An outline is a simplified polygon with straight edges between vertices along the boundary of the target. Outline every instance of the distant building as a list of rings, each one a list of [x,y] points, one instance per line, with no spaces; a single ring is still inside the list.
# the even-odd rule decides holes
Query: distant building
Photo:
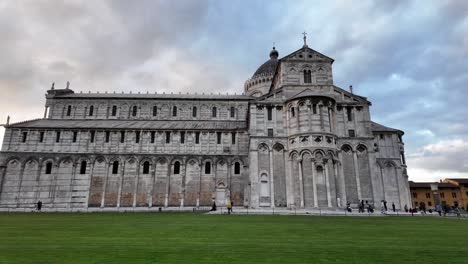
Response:
[[[304,46],[281,59],[275,48],[270,52],[270,59],[262,65],[244,85],[245,95],[172,94],[138,93],[123,94],[109,93],[76,93],[68,87],[64,89],[51,88],[47,91],[44,118],[4,125],[6,130],[0,155],[0,207],[19,208],[31,208],[40,199],[45,208],[130,207],[183,207],[210,206],[213,201],[222,206],[230,198],[235,206],[301,208],[344,208],[348,202],[355,206],[362,200],[379,206],[382,199],[401,208],[411,203],[404,155],[403,132],[371,121],[370,112],[371,102],[363,97],[333,85],[332,65],[334,60],[308,47],[304,38]]]
[[[435,208],[435,204],[447,205],[453,207],[459,207],[464,209],[468,209],[468,179],[459,178],[443,179],[439,182],[415,182],[411,181],[409,182],[413,208],[418,208],[423,201],[427,208]]]

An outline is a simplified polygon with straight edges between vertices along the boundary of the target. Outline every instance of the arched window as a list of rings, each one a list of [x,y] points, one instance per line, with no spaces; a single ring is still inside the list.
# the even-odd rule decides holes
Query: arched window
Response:
[[[295,109],[293,106],[291,109],[291,116],[294,117],[295,117]]]
[[[240,163],[238,162],[237,161],[234,165],[234,174],[238,175],[239,173],[240,175]]]
[[[212,109],[212,117],[217,117],[217,109],[218,108],[214,107]]]
[[[178,107],[174,106],[173,107],[172,115],[175,117],[177,116],[177,108]]]
[[[178,161],[177,160],[174,164],[174,174],[180,174],[180,162]]]
[[[45,174],[51,174],[52,170],[52,162],[48,162],[46,165],[46,169]]]
[[[211,174],[211,162],[207,161],[205,164],[205,174]]]
[[[230,110],[230,117],[233,118],[235,117],[235,107],[231,107]]]
[[[145,161],[147,162],[144,162],[143,167],[143,174],[149,174],[150,169],[150,165],[149,161]]]
[[[153,106],[153,116],[157,116],[157,106]]]
[[[192,109],[192,117],[196,117],[197,115],[197,107],[194,106]]]
[[[112,116],[116,116],[117,114],[117,107],[115,104],[112,108]]]
[[[133,117],[137,116],[137,112],[138,110],[137,106],[133,106],[132,112],[132,116],[135,116]]]
[[[80,170],[80,174],[86,174],[87,163],[86,161],[82,161],[81,163]]]
[[[112,174],[118,174],[119,164],[119,162],[118,161],[114,161],[112,167]]]
[[[311,70],[304,70],[304,83],[311,83]]]
[[[72,108],[70,104],[67,108],[67,113],[66,114],[67,116],[71,116],[71,112]]]
[[[93,116],[94,112],[94,106],[91,105],[89,109],[89,116]]]

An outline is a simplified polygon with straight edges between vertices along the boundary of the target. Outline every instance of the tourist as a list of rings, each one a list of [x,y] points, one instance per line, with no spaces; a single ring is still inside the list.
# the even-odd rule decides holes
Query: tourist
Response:
[[[384,205],[385,212],[388,211],[387,205],[387,201],[385,200],[383,201]]]
[[[213,201],[213,205],[212,206],[211,211],[216,211],[217,209],[215,201]]]
[[[42,202],[40,199],[37,203],[37,210],[40,211],[41,211],[42,206]]]
[[[396,212],[396,208],[394,202],[392,202],[392,208],[393,212]]]
[[[436,204],[435,209],[438,213],[440,217],[442,215],[441,212],[441,208],[440,204]]]
[[[352,209],[350,205],[350,202],[347,202],[347,207],[346,207],[348,212],[350,212],[351,214],[352,210]]]
[[[405,212],[408,212],[408,208],[406,204],[405,204],[404,208]]]
[[[227,204],[228,214],[231,214],[232,206],[231,207],[231,203],[228,199]]]

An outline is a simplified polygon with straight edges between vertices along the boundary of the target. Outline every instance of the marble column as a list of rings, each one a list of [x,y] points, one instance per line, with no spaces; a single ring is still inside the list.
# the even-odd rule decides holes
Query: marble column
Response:
[[[359,175],[359,171],[357,159],[357,154],[355,150],[353,150],[353,155],[354,169],[356,181],[357,187],[357,193],[359,202],[361,202],[362,199],[361,190]]]
[[[286,199],[287,207],[290,208],[290,207],[294,202],[294,194],[293,187],[292,182],[293,184],[292,178],[291,167],[292,159],[289,157],[288,157],[285,163],[286,183]]]
[[[304,208],[304,194],[303,179],[302,162],[302,158],[300,159],[298,159],[299,175],[300,195],[300,207],[303,208]]]
[[[329,181],[330,179],[328,166],[328,162],[326,162],[324,163],[325,171],[326,189],[327,193],[327,197],[328,207],[332,207],[331,198],[330,187],[330,183]]]
[[[313,191],[314,207],[318,207],[318,202],[317,187],[317,183],[316,174],[317,176],[316,167],[316,163],[314,159],[312,159],[312,185]]]
[[[171,167],[172,167],[171,165],[172,161],[168,160],[167,176],[166,181],[166,191],[165,196],[164,207],[168,208],[169,197],[170,187],[170,183]]]
[[[109,169],[111,165],[111,163],[108,163],[106,167],[106,171],[104,180],[103,185],[103,189],[101,195],[101,206],[99,207],[103,208],[104,206],[105,196],[106,190],[109,171]],[[120,202],[120,198],[118,198],[117,203],[117,207],[119,207]]]
[[[26,162],[24,163],[23,163],[20,171],[20,175],[18,185],[18,192],[15,200],[16,206],[17,207],[19,207],[19,200],[21,193],[21,189],[23,177],[24,172],[26,165],[27,162]]]
[[[183,164],[183,171],[182,169],[183,174],[181,175],[182,177],[182,185],[181,194],[180,207],[184,207],[185,198],[186,186],[186,179],[187,163],[187,159],[184,159]],[[181,165],[182,167],[182,164]]]
[[[153,162],[152,170],[154,170],[150,173],[152,173],[152,183],[150,195],[148,203],[148,206],[151,207],[153,206],[153,199],[154,193],[156,182],[156,174],[157,160],[153,160],[152,162]]]
[[[273,209],[275,206],[275,196],[274,181],[274,177],[273,160],[273,156],[272,149],[270,149],[269,151],[270,169],[269,167],[270,173],[270,196],[271,200],[270,203],[271,203],[270,205]]]
[[[138,190],[139,179],[141,167],[141,165],[139,161],[137,168],[137,172],[136,177],[134,183],[133,198],[132,207],[136,208],[136,202]]]
[[[346,191],[346,186],[344,176],[343,163],[342,152],[340,151],[338,151],[339,165],[338,163],[339,181],[338,187],[339,185],[339,190],[341,198],[341,202],[343,207],[346,206],[347,202]]]
[[[120,168],[120,183],[118,189],[117,203],[116,207],[119,208],[121,203],[121,197],[124,180],[125,167],[126,163],[122,162],[122,164]],[[106,186],[107,184],[107,177],[106,178]],[[108,171],[107,175],[109,174],[109,172]],[[108,166],[109,168],[111,167],[109,166]],[[103,198],[104,200],[104,195]],[[109,171],[109,169],[107,170]]]

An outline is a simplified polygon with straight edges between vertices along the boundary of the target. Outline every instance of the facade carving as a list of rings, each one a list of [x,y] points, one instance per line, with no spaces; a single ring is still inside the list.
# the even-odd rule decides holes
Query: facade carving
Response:
[[[411,205],[402,138],[403,131],[386,127],[371,121],[369,108],[371,104],[367,99],[333,85],[332,59],[304,45],[302,48],[280,59],[278,51],[274,49],[270,52],[270,60],[263,64],[245,84],[245,95],[77,93],[69,88],[47,90],[44,118],[5,125],[5,134],[0,159],[0,207],[13,208],[33,208],[39,199],[45,207],[55,208],[120,207],[186,207],[209,206],[214,202],[223,206],[229,199],[236,205],[254,208],[269,207],[302,208],[344,208],[348,202],[355,206],[362,200],[379,207],[381,200],[393,201],[398,208]]]

